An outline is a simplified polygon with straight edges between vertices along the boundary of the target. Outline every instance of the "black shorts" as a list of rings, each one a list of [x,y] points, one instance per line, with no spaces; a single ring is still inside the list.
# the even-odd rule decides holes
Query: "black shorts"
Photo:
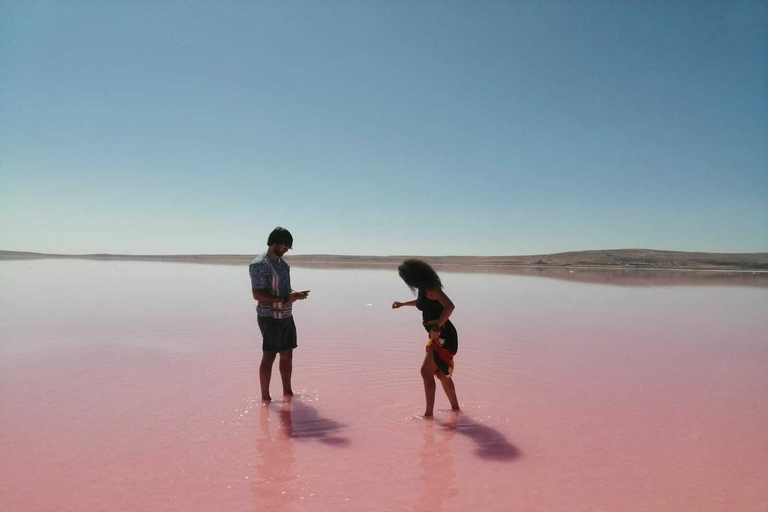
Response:
[[[260,316],[258,319],[258,324],[262,334],[263,340],[262,348],[263,352],[276,353],[297,348],[297,337],[295,325],[293,317],[278,319]]]

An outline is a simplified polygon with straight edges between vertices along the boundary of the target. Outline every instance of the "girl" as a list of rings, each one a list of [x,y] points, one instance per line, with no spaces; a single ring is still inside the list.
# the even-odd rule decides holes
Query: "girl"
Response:
[[[453,381],[451,375],[453,368],[453,356],[457,353],[458,347],[457,331],[449,319],[455,308],[453,303],[443,291],[441,280],[432,267],[425,262],[415,259],[407,259],[398,268],[399,275],[412,291],[418,295],[416,300],[402,303],[397,301],[393,302],[392,308],[397,309],[403,306],[416,306],[422,313],[423,324],[429,335],[425,356],[421,369],[426,398],[426,406],[425,417],[431,417],[433,413],[436,385],[434,380],[435,376],[439,379],[453,410],[460,410]]]

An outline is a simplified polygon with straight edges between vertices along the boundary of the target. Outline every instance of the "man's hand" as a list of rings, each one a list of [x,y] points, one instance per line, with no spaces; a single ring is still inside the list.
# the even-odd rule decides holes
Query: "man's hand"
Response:
[[[403,303],[396,301],[394,301],[392,305],[392,309],[397,309],[404,305],[403,304]]]
[[[287,296],[287,300],[290,304],[298,300],[303,300],[308,298],[309,290],[305,291],[297,292],[293,292]]]

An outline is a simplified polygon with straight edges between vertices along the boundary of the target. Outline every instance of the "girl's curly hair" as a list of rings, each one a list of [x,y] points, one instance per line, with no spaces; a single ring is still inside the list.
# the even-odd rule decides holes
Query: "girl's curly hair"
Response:
[[[398,268],[398,273],[408,287],[415,293],[420,289],[425,288],[436,288],[441,289],[443,285],[436,271],[428,264],[422,260],[414,259],[406,259]]]

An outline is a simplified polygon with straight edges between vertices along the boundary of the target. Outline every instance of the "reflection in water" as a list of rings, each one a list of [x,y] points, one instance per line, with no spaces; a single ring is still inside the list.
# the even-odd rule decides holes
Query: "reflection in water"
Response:
[[[453,462],[452,440],[455,436],[455,428],[437,429],[434,421],[427,420],[425,424],[424,435],[424,445],[419,451],[419,464],[422,470],[421,479],[421,491],[418,501],[418,505],[415,510],[442,510],[445,503],[458,494],[458,490],[456,486]],[[448,420],[443,424],[448,425],[457,421],[458,413],[451,411]]]
[[[435,418],[424,422],[424,445],[419,451],[419,465],[422,469],[421,480],[421,491],[415,510],[442,510],[445,505],[459,494],[453,463],[453,439],[457,433],[469,437],[477,446],[475,453],[481,458],[495,461],[510,462],[520,457],[521,453],[515,446],[508,442],[504,435],[492,428],[474,421],[458,411],[449,411],[444,419]]]
[[[699,268],[694,264],[649,266],[645,265],[590,265],[586,263],[561,266],[508,264],[501,264],[468,262],[474,258],[468,257],[465,263],[450,263],[451,258],[436,258],[424,257],[425,261],[441,272],[471,274],[495,274],[534,277],[541,277],[565,281],[634,287],[661,286],[730,286],[768,288],[768,274],[763,257],[758,256],[758,260],[745,265],[738,263],[730,264],[723,262],[724,267],[720,269]],[[301,259],[294,255],[289,261],[293,267],[317,269],[380,270],[395,272],[400,260],[394,261],[374,261],[362,261],[353,257],[345,262],[345,257],[333,256],[331,261],[322,262]],[[761,270],[749,270],[754,267]]]
[[[317,440],[326,445],[337,447],[345,447],[350,444],[349,439],[337,434],[344,426],[337,422],[320,416],[315,408],[302,401],[300,397],[291,397],[285,396],[282,401],[262,402],[260,408],[260,424],[261,436],[257,438],[257,450],[262,460],[260,464],[256,464],[257,476],[253,491],[256,499],[257,510],[266,510],[289,511],[295,492],[293,483],[297,479],[293,467],[295,460],[293,441]],[[278,420],[274,433],[269,427],[275,423],[271,421],[275,416]]]
[[[539,277],[564,281],[628,287],[705,286],[731,286],[764,288],[768,287],[768,273],[764,271],[759,272],[716,270],[699,270],[624,268],[552,267],[517,266],[507,267],[486,267],[438,266],[439,271],[475,274],[496,274],[531,277]]]
[[[488,460],[507,462],[513,461],[521,456],[520,450],[508,441],[503,434],[488,426],[477,422],[463,415],[458,414],[450,421],[440,422],[441,426],[447,429],[469,437],[477,446],[475,453],[481,458]]]
[[[290,411],[284,414],[284,408],[290,408],[290,401],[279,405],[279,416],[280,420],[276,432],[272,433],[270,429],[270,403],[262,402],[260,408],[260,427],[261,435],[257,438],[256,445],[257,450],[262,459],[260,464],[256,463],[257,478],[253,489],[257,510],[289,511],[294,493],[292,482],[296,479],[293,469],[295,458],[290,436],[284,433],[291,430]]]

